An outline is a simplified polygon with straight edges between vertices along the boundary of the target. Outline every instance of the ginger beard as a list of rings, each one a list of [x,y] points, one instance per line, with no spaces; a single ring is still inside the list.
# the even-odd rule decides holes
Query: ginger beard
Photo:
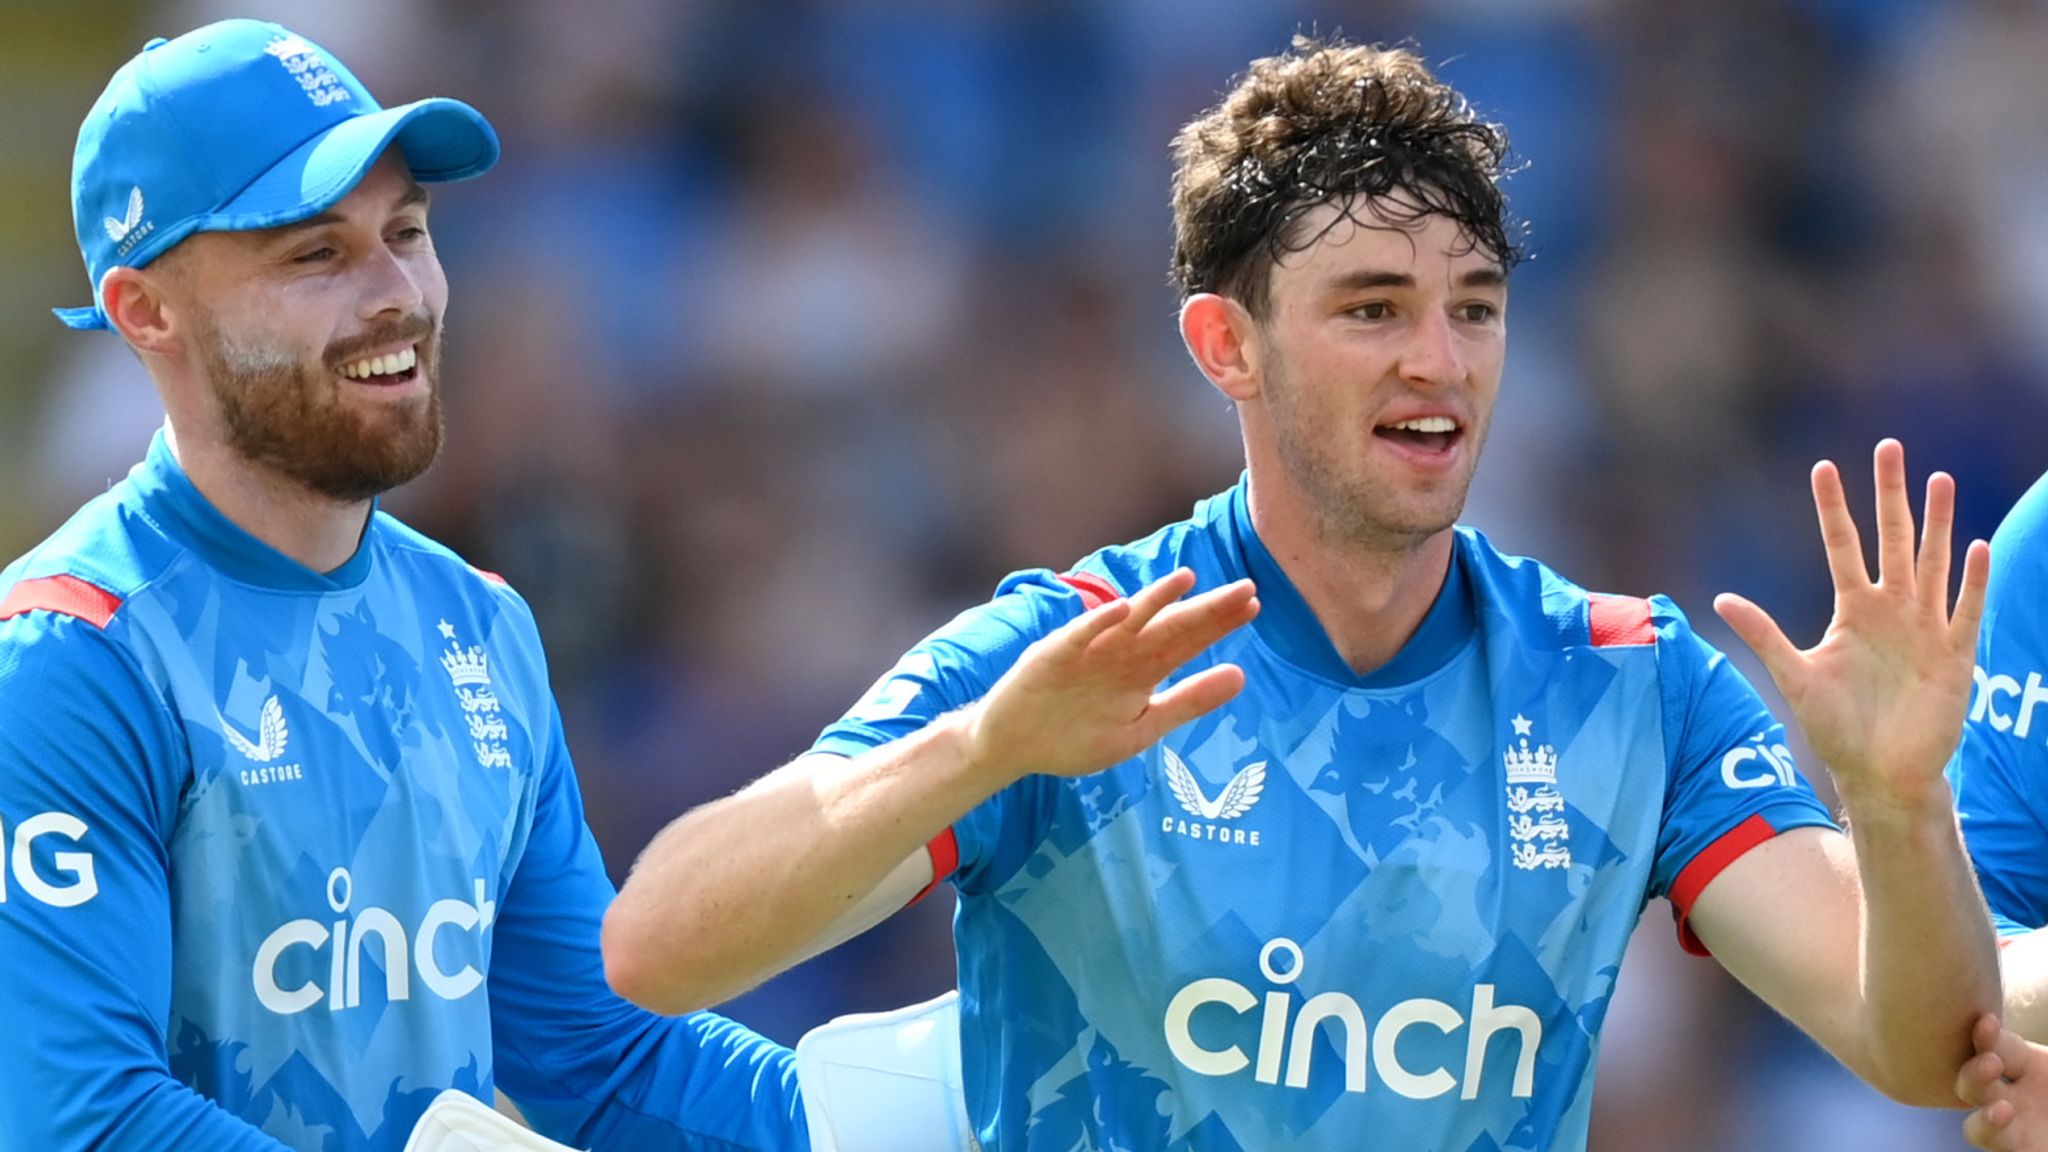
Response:
[[[280,341],[229,334],[213,316],[205,316],[199,353],[220,410],[228,447],[240,458],[340,503],[364,502],[424,473],[438,455],[444,431],[438,389],[439,330],[432,317],[420,315],[329,346],[319,359],[310,363]],[[353,389],[374,387],[342,378],[338,369],[367,353],[409,343],[417,345],[417,372],[427,385],[424,394],[389,400],[348,395]]]

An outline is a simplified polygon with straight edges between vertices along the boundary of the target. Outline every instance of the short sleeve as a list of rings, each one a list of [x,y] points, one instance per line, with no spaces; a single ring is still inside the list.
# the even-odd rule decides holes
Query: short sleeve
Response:
[[[1083,612],[1082,595],[1048,571],[1038,570],[1009,577],[990,602],[964,612],[913,647],[813,744],[812,752],[852,757],[916,732],[936,718],[978,700],[1013,665],[1029,645]],[[933,848],[935,868],[943,874],[951,856],[953,882],[964,892],[980,891],[995,885],[1021,864],[1041,827],[1039,794],[1042,790],[1035,777],[1027,777],[967,812]]]
[[[1667,753],[1667,791],[1649,892],[1671,900],[1682,946],[1694,955],[1708,954],[1687,923],[1694,901],[1723,869],[1750,849],[1794,827],[1836,827],[1829,812],[1797,768],[1783,729],[1746,677],[1722,653],[1695,635],[1683,613],[1665,597],[1652,601]]]
[[[2001,937],[2015,935],[2048,925],[2048,794],[2048,682],[2048,619],[2028,605],[2039,600],[2048,576],[2048,542],[2042,530],[2048,519],[2048,487],[2037,483],[1994,537],[1990,587],[1979,637],[1971,707],[1948,773],[1967,847]]]

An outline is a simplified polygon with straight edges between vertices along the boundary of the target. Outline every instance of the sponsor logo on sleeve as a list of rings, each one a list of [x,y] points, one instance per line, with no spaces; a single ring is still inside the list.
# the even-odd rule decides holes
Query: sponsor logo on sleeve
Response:
[[[1796,764],[1789,748],[1784,743],[1768,743],[1765,735],[1759,734],[1724,754],[1721,761],[1721,778],[1726,787],[1739,790],[1793,786],[1797,780]]]
[[[62,812],[43,812],[15,822],[10,840],[6,820],[0,817],[0,906],[10,899],[10,873],[13,887],[26,897],[47,906],[62,908],[76,907],[94,899],[99,891],[93,855],[87,851],[58,849],[51,854],[47,873],[36,865],[36,842],[45,839],[70,845],[71,849],[82,848],[91,829],[78,817]]]

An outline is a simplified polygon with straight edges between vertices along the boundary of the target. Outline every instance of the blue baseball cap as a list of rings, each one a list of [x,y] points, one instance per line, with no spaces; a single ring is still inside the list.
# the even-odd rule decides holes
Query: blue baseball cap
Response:
[[[169,39],[155,39],[116,72],[82,124],[74,158],[72,200],[76,233],[92,287],[93,305],[53,310],[71,328],[107,328],[99,287],[107,270],[117,266],[143,267],[194,232],[254,230],[288,224],[319,214],[347,195],[393,141],[399,146],[415,180],[449,182],[478,176],[494,165],[501,151],[496,133],[479,112],[459,100],[432,98],[385,110],[334,56],[278,24],[233,18]]]

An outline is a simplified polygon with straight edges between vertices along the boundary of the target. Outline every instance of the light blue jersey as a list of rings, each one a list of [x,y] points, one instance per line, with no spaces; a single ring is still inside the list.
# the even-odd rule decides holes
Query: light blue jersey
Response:
[[[1993,536],[1990,582],[1979,639],[1973,698],[1958,750],[1949,770],[1966,843],[2000,936],[2013,936],[2048,925],[2048,707],[2048,605],[2042,601],[2048,586],[2048,476],[2025,493]]]
[[[1598,1035],[1627,940],[1649,898],[1668,895],[1680,914],[1728,861],[1784,829],[1831,821],[1792,763],[1783,732],[1746,681],[1667,601],[1592,596],[1533,562],[1497,554],[1477,532],[1459,530],[1448,583],[1416,635],[1386,668],[1355,676],[1252,531],[1242,484],[1147,540],[1094,554],[1067,578],[1028,572],[918,646],[818,743],[818,750],[849,755],[900,736],[980,696],[1032,641],[1082,612],[1084,600],[1133,591],[1183,565],[1207,588],[1251,576],[1263,611],[1183,672],[1232,661],[1247,672],[1243,694],[1133,759],[1083,779],[1030,776],[971,811],[932,847],[957,886],[963,1065],[971,1117],[990,1150],[1249,1150],[1456,1152],[1584,1148]]]
[[[805,1145],[789,1053],[714,1015],[665,1020],[626,1005],[604,985],[598,925],[613,894],[588,831],[531,613],[514,592],[383,514],[374,515],[355,557],[330,574],[311,572],[234,527],[191,486],[159,435],[145,464],[0,577],[0,1016],[8,1034],[0,1096],[0,1149],[399,1149],[433,1095],[452,1087],[488,1100],[501,1087],[542,1131],[580,1148],[796,1149]]]

